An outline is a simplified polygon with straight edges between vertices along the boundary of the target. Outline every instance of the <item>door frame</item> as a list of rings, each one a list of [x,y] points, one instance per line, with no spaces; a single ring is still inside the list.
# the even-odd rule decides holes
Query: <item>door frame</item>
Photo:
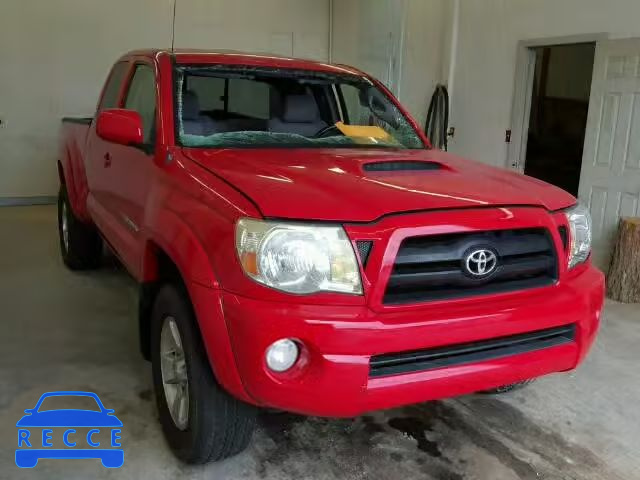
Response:
[[[533,48],[585,43],[595,43],[597,48],[599,42],[610,39],[610,35],[606,33],[595,33],[593,34],[586,34],[556,37],[549,37],[519,41],[517,47],[514,90],[511,113],[511,138],[507,145],[506,167],[524,174],[528,136],[536,57]]]

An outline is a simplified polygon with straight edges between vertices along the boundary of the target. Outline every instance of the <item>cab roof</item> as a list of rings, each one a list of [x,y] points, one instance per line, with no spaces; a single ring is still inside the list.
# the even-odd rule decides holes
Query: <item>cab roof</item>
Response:
[[[352,67],[309,60],[270,54],[257,54],[228,50],[177,49],[172,51],[159,49],[147,49],[128,52],[124,57],[136,56],[153,57],[160,55],[171,55],[177,64],[220,65],[240,65],[308,70],[338,74],[348,74],[360,76],[364,76],[364,73]]]

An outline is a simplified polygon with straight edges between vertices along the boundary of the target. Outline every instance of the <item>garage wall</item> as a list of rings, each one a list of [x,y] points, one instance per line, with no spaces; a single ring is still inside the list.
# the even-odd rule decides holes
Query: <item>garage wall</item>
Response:
[[[176,17],[176,47],[195,48],[227,49],[260,53],[269,53],[328,61],[329,0],[177,0]]]
[[[424,126],[429,102],[437,84],[444,81],[446,73],[443,69],[443,53],[446,49],[446,40],[443,20],[446,6],[452,0],[408,0],[405,24],[404,48],[401,79],[400,99],[418,121],[419,125]]]
[[[20,0],[1,0],[0,5],[0,171],[0,198],[55,195],[58,183],[56,165],[60,118],[67,115],[92,115],[102,83],[113,61],[124,52],[139,48],[168,48],[171,43],[173,0],[51,0],[35,2]],[[326,60],[328,56],[329,0],[178,0],[176,12],[176,47],[193,47],[281,53]]]
[[[640,36],[640,2],[633,0],[564,0],[560,2],[556,0],[461,0],[460,21],[456,67],[455,88],[451,124],[456,127],[456,138],[450,144],[451,151],[499,166],[506,166],[507,156],[507,145],[504,141],[505,131],[510,126],[515,74],[517,46],[519,41],[590,34],[605,33],[613,38]]]
[[[344,63],[355,66],[378,78],[392,88],[419,123],[423,125],[429,100],[442,75],[444,27],[443,22],[446,0],[347,0],[334,0],[332,60],[337,63]]]

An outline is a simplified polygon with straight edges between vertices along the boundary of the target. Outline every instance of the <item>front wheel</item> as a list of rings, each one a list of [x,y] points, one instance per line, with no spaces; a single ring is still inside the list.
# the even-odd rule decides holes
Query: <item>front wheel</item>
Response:
[[[184,288],[168,284],[161,288],[155,300],[151,321],[151,348],[153,380],[160,421],[169,446],[178,458],[187,463],[198,464],[225,459],[244,450],[249,443],[254,429],[256,412],[254,407],[244,403],[229,395],[216,381],[203,345],[190,302]]]

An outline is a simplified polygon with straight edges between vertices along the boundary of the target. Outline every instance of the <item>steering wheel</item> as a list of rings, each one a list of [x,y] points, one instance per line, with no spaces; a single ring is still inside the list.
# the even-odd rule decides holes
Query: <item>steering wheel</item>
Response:
[[[323,138],[327,136],[334,136],[332,135],[327,135],[331,132],[335,134],[336,133],[343,135],[342,134],[341,130],[334,124],[323,127],[319,130],[314,136],[313,134],[313,138]]]

